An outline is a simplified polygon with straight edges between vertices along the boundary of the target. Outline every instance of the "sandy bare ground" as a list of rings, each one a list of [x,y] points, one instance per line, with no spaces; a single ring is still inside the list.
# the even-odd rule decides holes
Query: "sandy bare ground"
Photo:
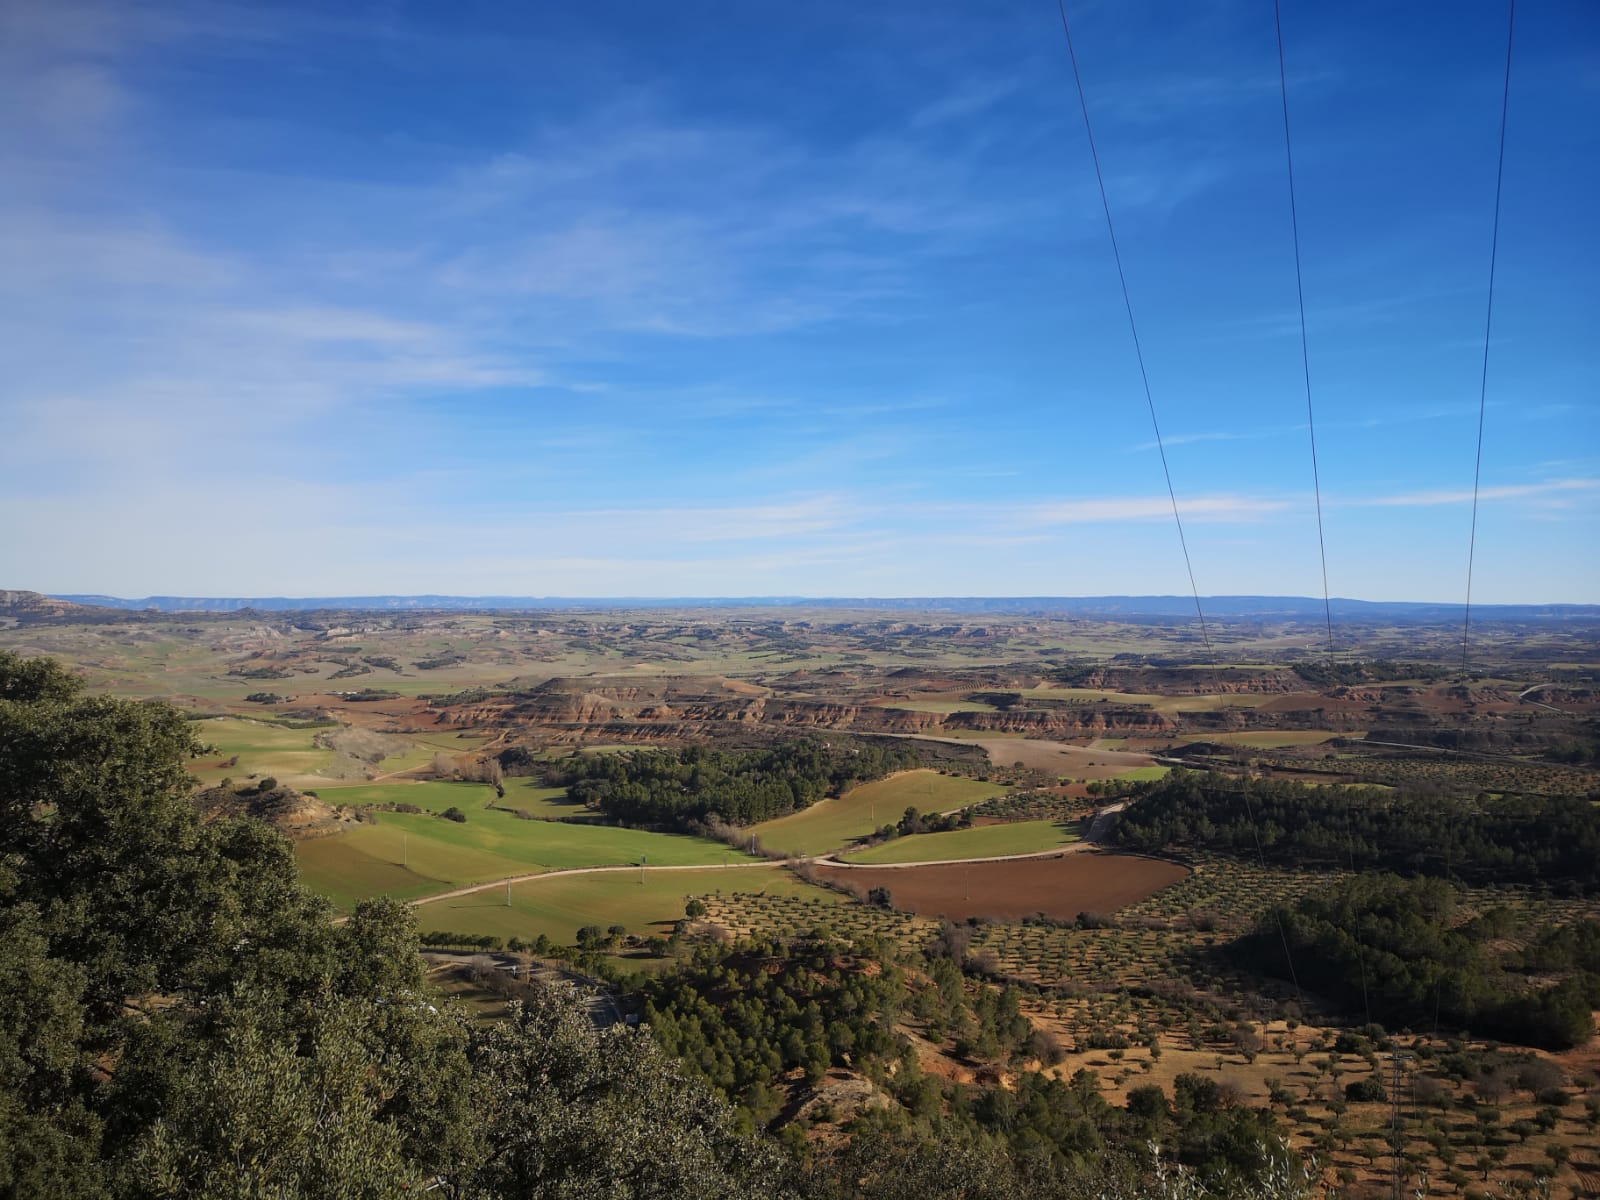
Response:
[[[1071,854],[1057,852],[1047,857],[1027,856],[1029,861],[988,860],[981,862],[914,865],[914,871],[894,870],[886,865],[845,872],[832,863],[819,867],[821,875],[856,890],[880,886],[889,889],[895,909],[960,921],[972,915],[1010,921],[1040,913],[1068,921],[1081,911],[1109,913],[1140,900],[1188,876],[1190,869],[1174,863],[1136,856],[1105,853]]]
[[[1130,770],[1155,765],[1155,759],[1149,754],[1128,751],[1088,748],[1058,741],[1016,738],[953,739],[929,735],[911,734],[902,736],[915,739],[981,747],[995,766],[1008,767],[1020,761],[1024,767],[1090,780],[1111,778]]]

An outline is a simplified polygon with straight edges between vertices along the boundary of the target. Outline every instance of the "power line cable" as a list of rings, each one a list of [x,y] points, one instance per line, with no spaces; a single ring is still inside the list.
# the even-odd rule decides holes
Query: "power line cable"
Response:
[[[1333,657],[1335,646],[1331,611],[1323,517],[1320,495],[1320,481],[1310,373],[1307,330],[1294,172],[1287,91],[1284,46],[1281,21],[1280,0],[1274,0],[1274,15],[1280,83],[1280,93],[1297,292],[1304,386],[1314,488],[1316,518],[1329,658]]]
[[[1323,591],[1329,665],[1331,670],[1335,653],[1324,527],[1320,494],[1320,479],[1309,363],[1308,338],[1297,208],[1280,0],[1274,0],[1273,9],[1280,82],[1280,96],[1300,331],[1300,342],[1315,503],[1317,532]],[[1356,875],[1350,796],[1346,789],[1344,797],[1347,857],[1352,877]],[[1358,956],[1363,1003],[1367,1024],[1373,1023],[1364,953]],[[1360,932],[1358,923],[1357,938],[1359,947]]]
[[[1063,0],[1057,0],[1060,18],[1066,41],[1088,142],[1131,333],[1144,392],[1192,594],[1202,637],[1208,657],[1214,657],[1211,641],[1197,586],[1157,416],[1111,211],[1069,23]]]
[[[1515,0],[1508,0],[1508,18],[1504,75],[1488,285],[1474,472],[1472,509],[1463,631],[1462,663],[1464,676],[1469,671],[1471,598],[1486,402],[1487,374],[1489,358],[1503,178],[1503,172],[1514,38]]]
[[[1209,634],[1188,549],[1158,421],[1111,210],[1069,22],[1063,0],[1056,1],[1066,42],[1105,219],[1126,310],[1144,392],[1194,601],[1207,657],[1216,671],[1221,671]],[[1304,1001],[1281,912],[1275,905],[1273,911],[1298,1003],[1303,1011]],[[1258,822],[1246,787],[1241,791],[1248,813],[1260,867],[1265,871],[1266,866]]]

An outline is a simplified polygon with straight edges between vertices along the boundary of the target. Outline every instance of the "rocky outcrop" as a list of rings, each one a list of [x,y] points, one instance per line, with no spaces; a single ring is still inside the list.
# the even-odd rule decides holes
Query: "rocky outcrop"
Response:
[[[797,696],[752,695],[723,681],[667,681],[646,685],[596,686],[592,681],[551,681],[531,691],[441,713],[449,723],[536,727],[555,731],[604,730],[608,737],[633,725],[650,726],[650,737],[661,737],[671,728],[730,726],[831,730],[893,734],[934,734],[954,730],[1051,738],[1120,733],[1160,736],[1177,728],[1171,718],[1145,707],[1107,705],[1042,705],[1036,708],[1015,706],[1003,711],[924,712],[868,701]]]
[[[340,832],[356,822],[354,815],[336,810],[316,797],[266,780],[274,785],[262,790],[257,784],[240,787],[219,785],[196,793],[194,799],[195,808],[208,820],[223,817],[250,817],[263,820],[293,840],[305,840]]]
[[[13,589],[0,589],[0,618],[9,618],[21,624],[38,621],[51,621],[67,619],[92,620],[96,614],[102,611],[68,601],[56,599],[33,591]]]
[[[1136,693],[1158,692],[1168,695],[1198,694],[1275,695],[1306,690],[1306,682],[1291,671],[1256,671],[1189,669],[1182,670],[1153,667],[1123,667],[1112,665],[1080,673],[1071,677],[1070,686],[1076,687]]]

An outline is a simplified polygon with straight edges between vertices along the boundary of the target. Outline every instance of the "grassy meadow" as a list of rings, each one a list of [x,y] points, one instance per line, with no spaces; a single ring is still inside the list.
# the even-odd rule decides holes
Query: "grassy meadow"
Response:
[[[570,821],[596,819],[600,815],[569,799],[565,788],[540,786],[535,780],[513,778],[505,781],[505,797],[496,803],[500,807],[522,811],[541,819]]]
[[[1073,843],[1079,839],[1078,827],[1050,820],[1041,820],[976,827],[939,833],[917,834],[898,838],[847,856],[846,861],[863,864],[886,864],[986,858],[1044,851]]]
[[[295,786],[312,786],[318,771],[331,763],[335,756],[333,751],[315,746],[313,740],[321,729],[293,729],[281,724],[241,718],[221,718],[194,722],[194,732],[199,739],[214,749],[191,764],[191,770],[203,783],[212,784],[225,777],[243,780],[249,775],[272,776]],[[233,756],[239,760],[235,765],[225,765]]]
[[[331,804],[357,806],[392,804],[407,804],[419,807],[429,813],[439,813],[454,806],[472,815],[496,802],[495,790],[487,784],[466,782],[397,780],[375,784],[356,784],[348,785],[324,784],[317,790],[320,798]],[[380,820],[391,814],[380,814]]]
[[[888,823],[898,821],[908,806],[923,812],[944,812],[1006,793],[1006,787],[920,768],[855,787],[841,798],[824,800],[803,811],[753,826],[752,830],[768,848],[805,854],[819,854],[838,849]]]
[[[378,813],[375,822],[350,831],[296,844],[302,880],[346,909],[355,901],[378,894],[410,899],[462,886],[548,870],[636,864],[688,866],[754,862],[750,857],[709,839],[607,826],[522,819],[502,810],[470,809],[467,822],[459,823],[428,814]],[[442,784],[443,788],[464,788],[472,785]]]
[[[533,939],[542,933],[560,944],[573,944],[577,929],[587,925],[623,925],[629,933],[666,935],[685,914],[685,902],[691,896],[738,892],[774,896],[810,897],[832,905],[847,899],[837,893],[803,881],[772,863],[697,870],[643,871],[611,872],[557,876],[513,884],[510,908],[501,889],[424,904],[418,908],[417,919],[421,929]]]

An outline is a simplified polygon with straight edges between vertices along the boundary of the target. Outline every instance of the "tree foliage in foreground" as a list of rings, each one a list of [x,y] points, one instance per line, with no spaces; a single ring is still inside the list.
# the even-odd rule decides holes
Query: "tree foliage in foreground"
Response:
[[[425,993],[411,911],[390,901],[362,904],[344,925],[297,883],[289,844],[268,827],[241,817],[202,822],[191,803],[184,759],[198,749],[182,716],[168,706],[89,696],[56,664],[0,653],[0,1198],[151,1200],[364,1200],[423,1193],[479,1200],[861,1199],[872,1197],[1158,1197],[1181,1200],[1202,1194],[1194,1176],[1153,1182],[1134,1165],[1030,1160],[1005,1139],[958,1122],[946,1132],[904,1121],[864,1125],[850,1142],[804,1171],[771,1140],[743,1134],[735,1108],[667,1057],[648,1034],[618,1026],[599,1033],[571,994],[547,991],[497,1025],[475,1026]],[[1299,1194],[1291,1180],[1225,1194],[1283,1200]]]
[[[426,1188],[461,1197],[650,1196],[763,1196],[781,1193],[783,1160],[773,1146],[737,1134],[731,1108],[678,1070],[646,1036],[623,1029],[597,1034],[576,1002],[553,994],[492,1029],[475,1028],[424,994],[411,912],[400,904],[369,902],[337,928],[326,905],[298,886],[289,844],[267,826],[247,820],[200,821],[190,803],[185,761],[197,748],[185,720],[169,706],[88,696],[55,664],[0,654],[0,1197],[385,1197]]]

